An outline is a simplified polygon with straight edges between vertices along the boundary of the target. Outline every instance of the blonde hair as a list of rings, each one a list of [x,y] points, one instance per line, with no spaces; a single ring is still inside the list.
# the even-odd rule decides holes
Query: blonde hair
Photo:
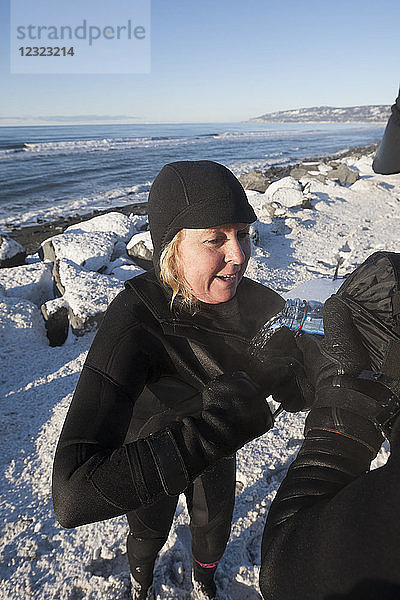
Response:
[[[172,297],[170,305],[171,310],[175,299],[179,296],[183,304],[190,309],[194,309],[198,304],[198,300],[185,280],[181,272],[179,252],[179,245],[183,235],[183,230],[180,230],[174,237],[165,247],[162,252],[160,258],[160,277],[163,283],[169,286],[172,290]]]

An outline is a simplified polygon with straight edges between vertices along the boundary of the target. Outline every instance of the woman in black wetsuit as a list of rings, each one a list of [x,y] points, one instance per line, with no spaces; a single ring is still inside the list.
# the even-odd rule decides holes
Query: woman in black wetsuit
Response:
[[[165,166],[154,181],[149,196],[149,221],[154,247],[154,270],[130,280],[108,309],[89,352],[61,434],[55,457],[53,475],[53,499],[56,516],[63,527],[73,527],[127,513],[130,529],[127,548],[132,578],[133,598],[146,598],[152,582],[154,562],[168,535],[180,491],[185,491],[191,522],[194,580],[211,599],[215,597],[214,574],[229,537],[235,490],[235,451],[249,440],[262,434],[272,426],[272,419],[265,397],[284,386],[291,401],[298,388],[286,371],[272,361],[260,376],[245,357],[249,341],[265,322],[282,308],[283,300],[275,292],[243,276],[250,254],[249,224],[257,218],[239,182],[227,168],[209,161],[182,161]]]

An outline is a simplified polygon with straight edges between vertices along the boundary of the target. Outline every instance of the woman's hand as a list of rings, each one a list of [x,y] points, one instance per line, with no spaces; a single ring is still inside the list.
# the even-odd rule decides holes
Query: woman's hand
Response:
[[[134,479],[138,489],[137,493],[143,504],[151,503],[161,494],[178,495],[199,475],[217,460],[232,454],[250,440],[261,435],[271,428],[273,423],[272,414],[261,390],[246,373],[238,372],[231,375],[221,375],[210,381],[202,390],[203,410],[198,417],[188,417],[146,437],[126,446],[131,470],[135,475]]]
[[[293,412],[309,409],[313,402],[315,391],[304,366],[304,359],[302,348],[298,346],[296,334],[286,327],[280,327],[266,340],[261,338],[265,334],[262,329],[253,339],[249,348],[249,352],[252,369],[251,373],[262,388],[266,396],[272,395],[275,401],[279,402],[286,411]]]
[[[206,442],[211,450],[221,455],[228,455],[233,453],[247,442],[261,435],[271,428],[273,424],[272,414],[261,388],[244,372],[237,372],[231,375],[221,375],[212,380],[202,391],[203,407],[201,424],[199,420],[199,428],[203,434],[208,428],[208,438]]]

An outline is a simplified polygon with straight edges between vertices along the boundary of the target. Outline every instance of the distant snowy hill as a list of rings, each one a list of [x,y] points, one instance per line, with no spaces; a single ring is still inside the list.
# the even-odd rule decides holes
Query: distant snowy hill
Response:
[[[344,107],[337,107],[325,106],[306,108],[301,108],[292,110],[269,113],[249,119],[249,122],[361,122],[377,122],[386,121],[390,114],[390,106],[386,105],[365,105],[367,106]]]

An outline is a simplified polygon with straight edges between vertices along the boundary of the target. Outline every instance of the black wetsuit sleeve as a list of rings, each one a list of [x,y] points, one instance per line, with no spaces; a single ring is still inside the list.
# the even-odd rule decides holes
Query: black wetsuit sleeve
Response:
[[[392,107],[392,113],[387,124],[384,134],[375,156],[373,163],[373,169],[376,173],[388,175],[395,174],[400,172],[400,93]]]
[[[109,518],[126,513],[140,505],[137,483],[131,470],[124,441],[130,423],[135,402],[155,368],[148,350],[151,345],[148,332],[143,329],[132,309],[131,292],[126,290],[118,295],[107,311],[90,350],[73,397],[59,440],[54,460],[52,489],[54,509],[58,520],[65,527],[72,527]]]
[[[320,423],[320,428],[314,427],[312,408],[307,421],[304,442],[280,487],[270,509],[264,531],[261,556],[260,585],[263,596],[269,600],[285,600],[290,597],[299,600],[318,600],[334,598],[366,598],[366,595],[335,595],[357,585],[371,575],[381,579],[385,570],[386,555],[379,546],[371,550],[368,539],[370,535],[378,535],[379,530],[387,530],[387,514],[385,510],[378,516],[377,497],[381,493],[380,486],[385,477],[384,472],[369,472],[370,464],[377,451],[378,443],[369,444],[375,435],[375,426],[351,412],[349,418],[354,424],[354,434],[341,434],[333,428],[324,427],[322,416],[315,415],[314,420]],[[354,391],[342,390],[342,404],[352,401],[362,406],[367,400],[365,396]],[[345,419],[344,412],[335,412],[339,424]],[[382,598],[387,596],[376,595],[367,597]],[[393,546],[393,537],[389,546]]]

